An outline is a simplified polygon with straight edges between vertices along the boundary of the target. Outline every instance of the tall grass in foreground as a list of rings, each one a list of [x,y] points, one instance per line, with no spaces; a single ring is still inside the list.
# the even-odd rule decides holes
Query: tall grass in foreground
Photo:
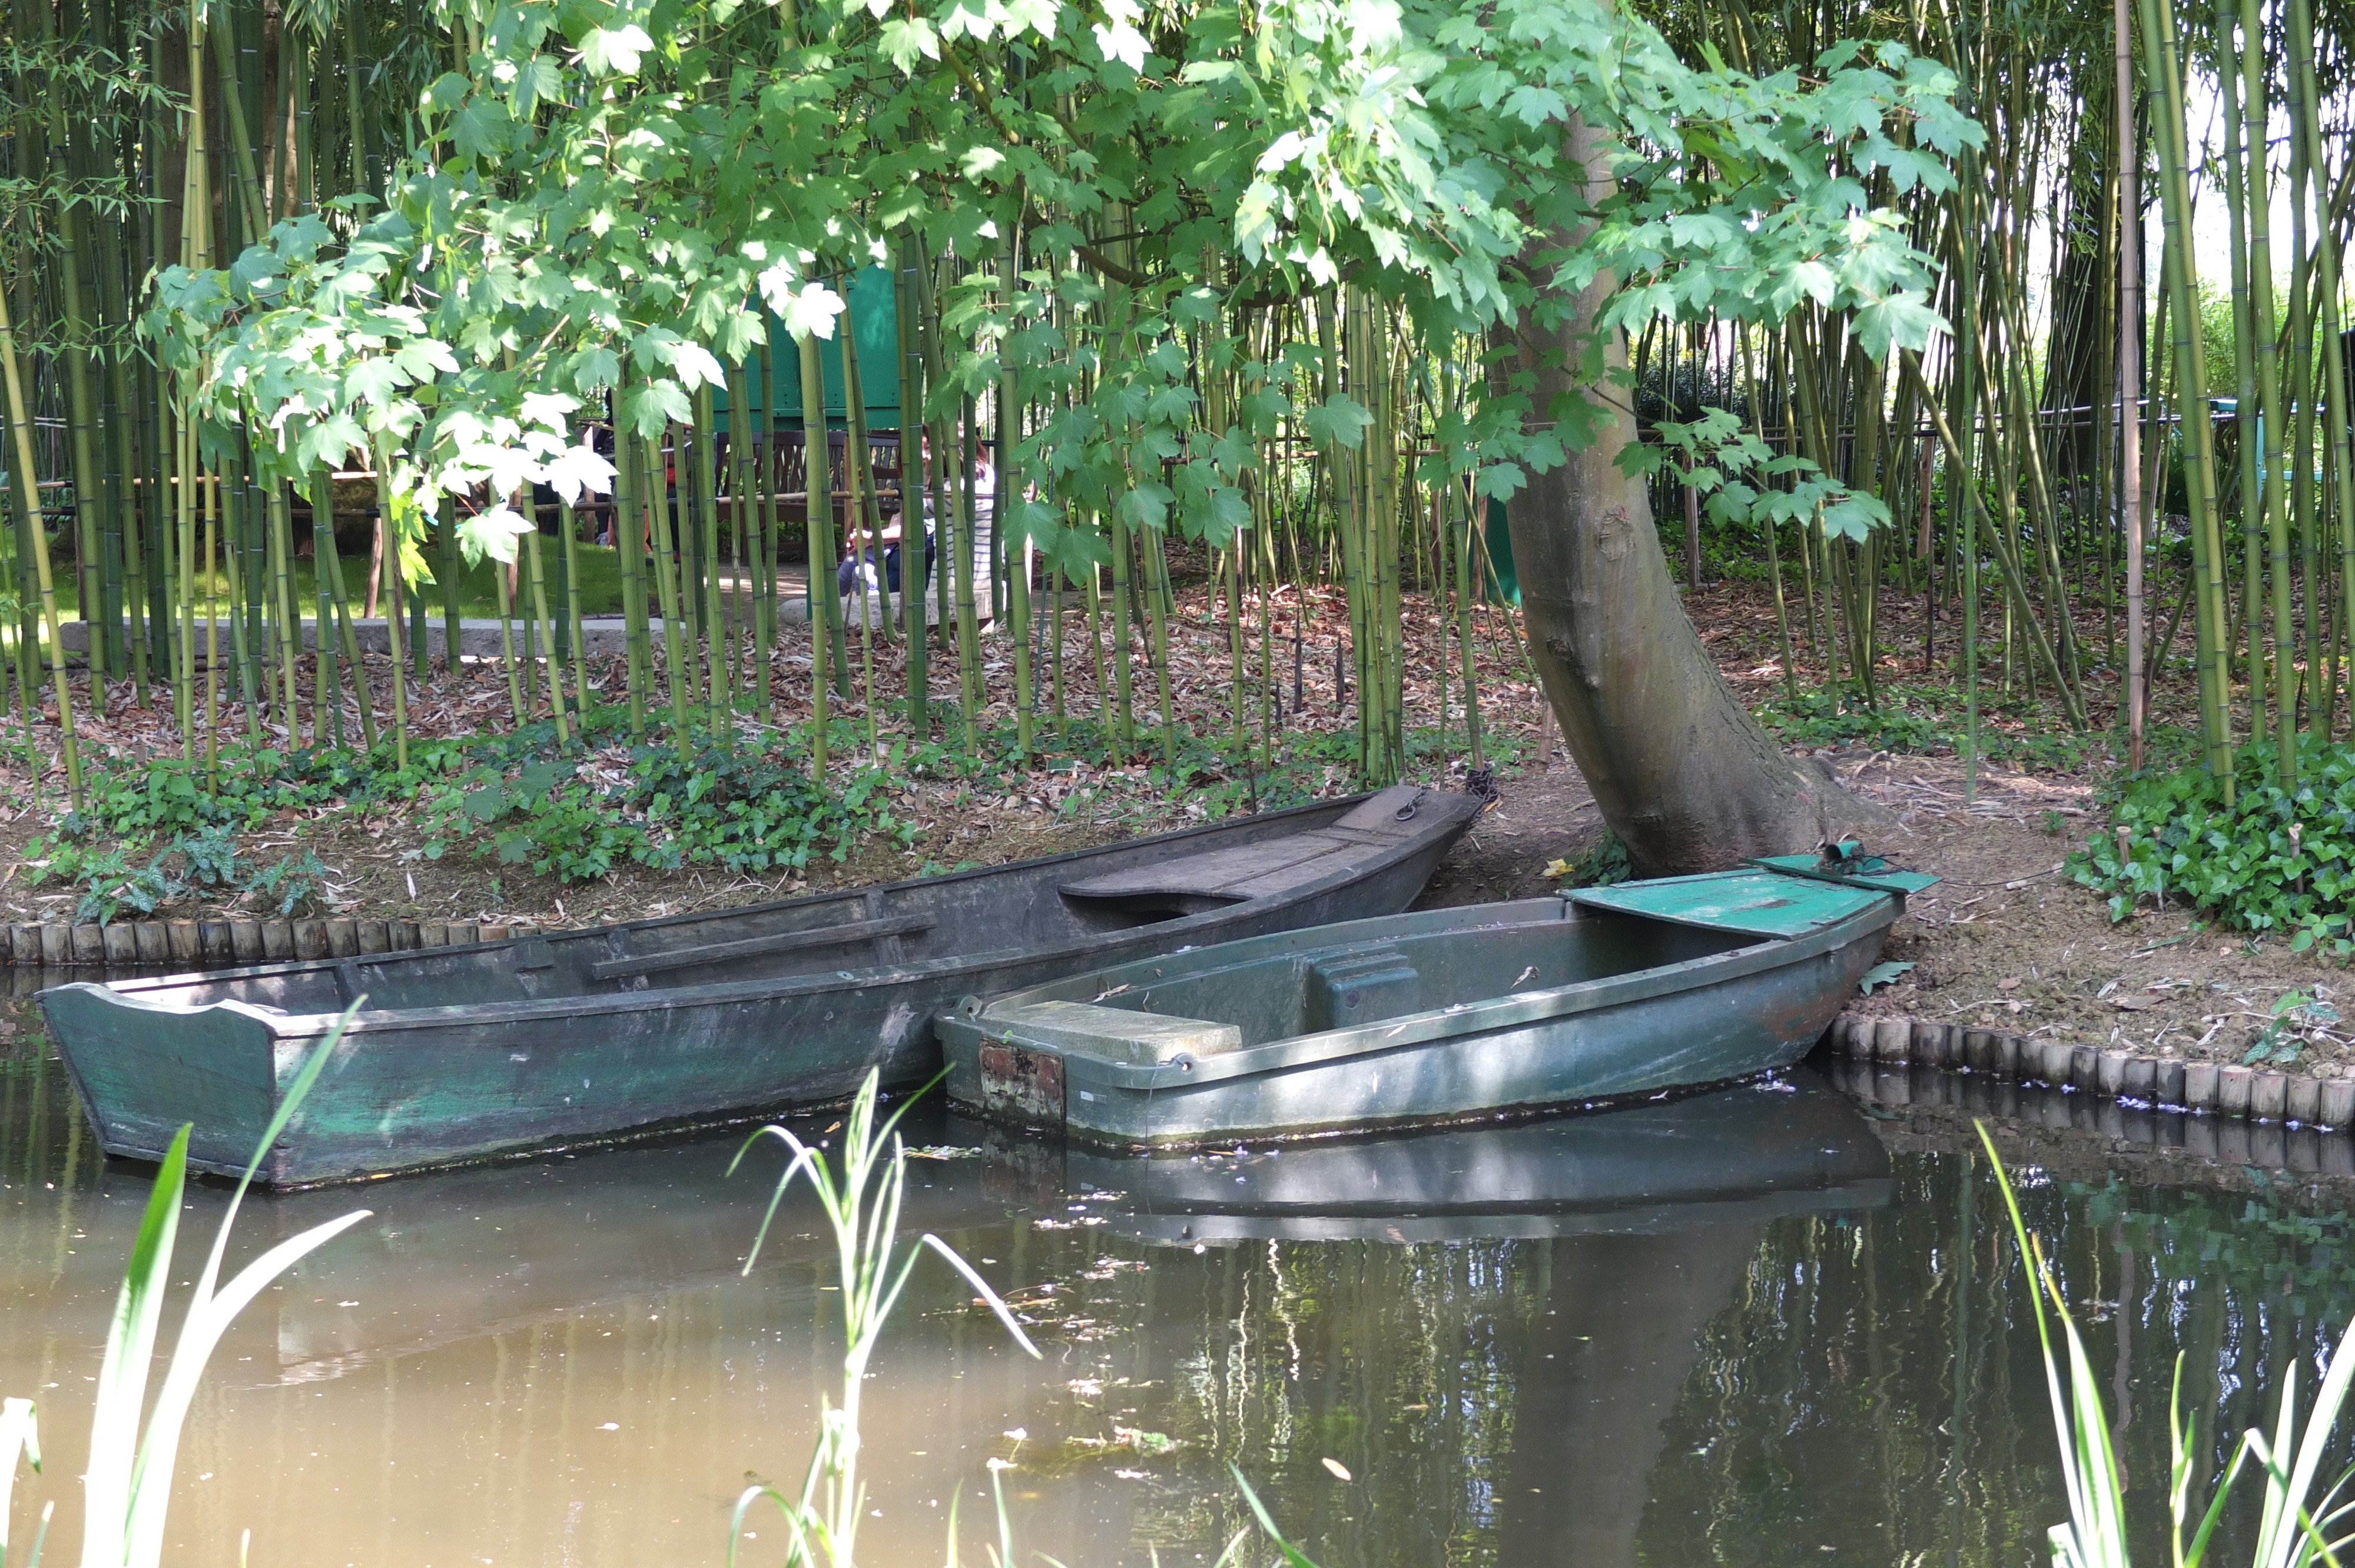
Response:
[[[158,1170],[118,1298],[98,1376],[87,1469],[82,1568],[154,1568],[161,1560],[165,1519],[185,1419],[209,1357],[234,1318],[282,1272],[371,1213],[359,1209],[272,1246],[219,1286],[230,1231],[259,1165],[310,1090],[364,998],[357,999],[304,1063],[237,1184],[192,1293],[152,1410],[146,1399],[184,1195],[191,1124],[181,1127]],[[0,1409],[0,1568],[6,1568],[8,1503],[19,1455],[39,1469],[36,1408],[31,1401],[11,1398]],[[37,1568],[49,1515],[46,1510],[27,1568]]]
[[[764,1500],[777,1508],[791,1533],[787,1568],[853,1568],[858,1522],[865,1514],[865,1485],[859,1472],[861,1397],[868,1364],[916,1262],[927,1248],[947,1261],[977,1292],[1026,1354],[1040,1355],[1002,1298],[952,1246],[928,1233],[902,1254],[899,1226],[905,1181],[905,1148],[896,1128],[907,1104],[878,1121],[879,1074],[871,1069],[842,1125],[843,1149],[834,1161],[787,1128],[770,1124],[748,1139],[736,1162],[763,1138],[774,1138],[790,1150],[793,1158],[778,1179],[743,1271],[750,1274],[774,1219],[797,1178],[803,1179],[817,1201],[837,1248],[843,1310],[843,1388],[840,1403],[822,1402],[819,1435],[797,1496],[765,1482],[750,1486],[740,1495],[730,1522],[728,1561],[732,1568],[748,1511]],[[999,1480],[1005,1463],[990,1462],[997,1540],[984,1548],[996,1568],[1010,1568],[1015,1560],[1014,1534]],[[1289,1568],[1316,1568],[1278,1529],[1239,1470],[1234,1477],[1249,1507]],[[946,1562],[953,1568],[959,1563],[956,1499],[951,1499]],[[1247,1534],[1238,1531],[1213,1567],[1231,1568]]]
[[[2326,1370],[2313,1409],[2301,1426],[2296,1415],[2297,1361],[2286,1366],[2273,1434],[2253,1427],[2245,1431],[2205,1511],[2192,1519],[2193,1465],[2181,1409],[2181,1357],[2169,1405],[2170,1471],[2169,1490],[2171,1554],[2176,1568],[2201,1568],[2228,1499],[2243,1470],[2253,1466],[2263,1476],[2264,1502],[2256,1538],[2248,1559],[2252,1568],[2338,1568],[2339,1549],[2355,1536],[2329,1534],[2355,1508],[2343,1495],[2355,1471],[2342,1471],[2318,1498],[2314,1496],[2321,1462],[2355,1375],[2355,1326],[2350,1326]],[[2012,1184],[1983,1122],[1978,1132],[1996,1172],[2030,1284],[2071,1519],[2048,1531],[2054,1568],[2126,1568],[2130,1562],[2124,1487],[2096,1377],[2041,1243],[2028,1231]],[[2066,1358],[2065,1383],[2052,1328],[2056,1320]]]

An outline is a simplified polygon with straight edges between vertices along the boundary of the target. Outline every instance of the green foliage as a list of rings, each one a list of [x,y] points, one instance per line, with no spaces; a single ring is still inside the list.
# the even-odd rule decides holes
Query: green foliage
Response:
[[[895,778],[890,768],[863,763],[818,788],[794,735],[772,733],[726,747],[701,735],[687,745],[650,744],[634,748],[621,783],[602,784],[568,758],[534,760],[510,770],[494,764],[474,768],[438,789],[427,803],[428,856],[437,858],[462,839],[506,863],[570,880],[597,878],[625,863],[662,871],[705,864],[749,874],[803,868],[823,848],[845,861],[861,839],[877,833],[911,843],[913,832],[890,810]]]
[[[1894,983],[1905,974],[1917,967],[1913,961],[1884,960],[1874,965],[1859,979],[1859,993],[1868,995],[1879,987]]]
[[[1919,710],[1900,692],[1884,692],[1879,705],[1869,705],[1825,688],[1809,688],[1793,695],[1780,695],[1755,707],[1753,714],[1785,746],[1813,747],[1861,745],[1875,749],[1901,752],[1923,752],[1953,744],[1953,736],[1934,715]]]
[[[1752,710],[1764,726],[1784,745],[1802,747],[1856,747],[1895,753],[1959,753],[1965,742],[1966,719],[1955,690],[1886,685],[1873,705],[1844,689],[1815,688],[1776,695]],[[1983,709],[1979,743],[1982,758],[2066,770],[2083,767],[2094,744],[2093,737],[2072,732],[2052,733],[2048,715],[2027,705],[1991,704]]]
[[[1557,880],[1562,887],[1609,885],[1628,880],[1634,874],[1624,842],[1614,834],[1607,832],[1600,840],[1572,860],[1556,860],[1547,864],[1542,874]]]
[[[578,412],[613,393],[625,427],[655,432],[767,337],[761,305],[795,335],[832,335],[847,274],[912,238],[945,266],[938,300],[949,374],[931,391],[940,408],[1007,380],[1017,399],[1056,410],[1008,458],[1014,508],[1005,525],[1068,567],[1101,553],[1093,515],[1223,542],[1246,515],[1242,482],[1287,415],[1321,438],[1353,446],[1369,411],[1330,393],[1316,341],[1293,342],[1252,366],[1229,429],[1203,429],[1186,344],[1234,302],[1302,299],[1341,280],[1401,306],[1434,347],[1518,317],[1542,333],[1574,328],[1576,294],[1604,270],[1622,281],[1602,325],[1704,319],[1777,320],[1803,303],[1850,313],[1859,341],[1876,356],[1930,337],[1930,260],[1870,194],[1951,189],[1950,156],[1981,142],[1945,67],[1891,45],[1836,47],[1801,71],[1763,77],[1681,59],[1647,21],[1596,0],[1281,0],[1272,6],[1209,0],[1150,17],[1134,0],[987,5],[927,0],[885,14],[864,0],[819,0],[783,13],[734,0],[458,3],[447,16],[464,48],[418,103],[418,143],[371,196],[283,221],[223,270],[164,270],[144,328],[217,448],[272,430],[251,452],[261,481],[304,480],[358,448],[389,459],[390,518],[407,560],[438,495],[542,481],[568,497],[611,483],[610,465],[570,437]],[[1528,380],[1499,376],[1438,431],[1447,466],[1505,495],[1593,428],[1582,396],[1540,410]],[[468,555],[510,556],[521,519],[497,505],[461,524]],[[1562,157],[1572,117],[1602,130],[1611,171],[1582,169]],[[1028,255],[1083,263],[1024,270],[1001,294],[999,248],[1020,228]],[[1588,175],[1620,175],[1588,211]]]
[[[246,899],[283,917],[316,901],[327,870],[311,849],[263,862],[241,853],[229,826],[218,823],[175,834],[142,864],[139,846],[147,841],[74,839],[64,834],[34,840],[28,850],[36,883],[80,888],[76,920],[107,925],[127,909],[146,916],[166,906],[194,900],[228,904]]]
[[[60,819],[58,832],[66,841],[116,839],[143,842],[218,828],[250,829],[261,826],[282,811],[330,805],[359,781],[358,773],[342,755],[284,754],[273,749],[232,746],[221,750],[218,783],[208,790],[202,765],[174,758],[91,760],[83,806]]]
[[[1267,766],[1218,739],[1185,735],[1176,761],[1116,770],[1110,727],[1089,720],[1070,723],[1056,761],[1023,751],[1012,725],[980,731],[978,746],[893,742],[879,758],[832,768],[825,789],[812,783],[806,725],[744,731],[725,746],[698,727],[681,747],[660,724],[645,741],[631,743],[624,709],[592,706],[571,747],[561,747],[547,720],[491,736],[412,741],[404,768],[388,741],[375,751],[223,747],[218,792],[208,792],[198,768],[177,759],[92,758],[85,805],[29,846],[37,881],[80,890],[78,919],[103,922],[194,898],[245,902],[288,915],[318,898],[327,870],[311,849],[269,860],[243,853],[235,835],[335,810],[394,814],[415,810],[430,859],[457,853],[569,881],[591,881],[630,865],[661,872],[704,865],[752,875],[803,869],[822,857],[840,863],[876,839],[912,848],[920,837],[901,801],[917,781],[964,783],[975,799],[1031,794],[1040,772],[1100,770],[1095,785],[1061,790],[1064,810],[1180,801],[1209,817],[1295,805],[1327,795],[1353,771],[1355,733],[1292,733]],[[1446,737],[1424,728],[1406,736],[1409,764],[1433,768],[1448,753]],[[837,720],[832,754],[861,756],[862,727]]]
[[[788,1127],[767,1125],[747,1140],[735,1163],[766,1137],[792,1151],[742,1268],[750,1276],[778,1213],[799,1179],[811,1189],[836,1245],[845,1373],[840,1403],[820,1396],[820,1436],[797,1497],[758,1481],[739,1494],[730,1521],[730,1559],[732,1563],[749,1510],[764,1501],[777,1509],[789,1532],[788,1565],[852,1568],[866,1496],[859,1475],[861,1411],[867,1368],[915,1265],[928,1250],[943,1259],[977,1291],[1018,1345],[1035,1361],[1041,1355],[997,1292],[950,1245],[929,1233],[901,1255],[900,1219],[905,1187],[907,1152],[896,1126],[912,1101],[878,1118],[879,1071],[870,1068],[843,1123],[841,1152],[829,1160],[825,1140],[813,1148]],[[1007,1526],[1000,1498],[1001,1531]]]
[[[2111,809],[2112,832],[2095,834],[2068,863],[2070,873],[2081,885],[2107,895],[2111,918],[2121,921],[2142,902],[2187,904],[2232,929],[2286,933],[2298,951],[2319,947],[2340,958],[2355,954],[2349,921],[2355,913],[2355,747],[2300,736],[2299,788],[2294,796],[2279,788],[2276,750],[2272,740],[2252,743],[2236,752],[2233,803],[2225,805],[2222,780],[2201,768],[2141,774],[2124,782]]]
[[[1657,421],[1662,445],[1632,444],[1619,455],[1619,466],[1633,478],[1672,465],[1683,482],[1705,496],[1706,516],[1718,525],[1808,528],[1819,525],[1826,535],[1862,543],[1874,530],[1887,527],[1891,518],[1884,502],[1870,493],[1854,491],[1796,452],[1775,455],[1762,438],[1743,429],[1737,415],[1725,408],[1705,408],[1694,422]]]
[[[2271,1011],[2268,1022],[2244,1056],[2243,1065],[2269,1063],[2285,1067],[2296,1062],[2305,1047],[2307,1031],[2325,1028],[2339,1020],[2336,1008],[2303,991],[2293,991],[2277,999]]]

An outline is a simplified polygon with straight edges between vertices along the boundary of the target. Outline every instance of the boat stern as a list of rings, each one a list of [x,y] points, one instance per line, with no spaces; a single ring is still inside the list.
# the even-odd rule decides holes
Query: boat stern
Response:
[[[276,1107],[282,1041],[268,1014],[234,1001],[193,1009],[156,1005],[94,983],[78,982],[45,990],[38,999],[70,1079],[107,1154],[150,1160],[161,1160],[182,1125],[192,1126],[188,1162],[198,1170],[242,1174]]]

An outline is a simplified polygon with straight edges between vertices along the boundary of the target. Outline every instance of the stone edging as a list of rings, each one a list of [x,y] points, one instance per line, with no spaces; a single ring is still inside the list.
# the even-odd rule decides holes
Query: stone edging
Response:
[[[2355,1079],[2321,1079],[2233,1064],[2190,1063],[1949,1023],[1843,1013],[1832,1023],[1825,1041],[1838,1055],[1890,1064],[1912,1063],[2065,1087],[2196,1113],[2325,1128],[2355,1128]]]
[[[197,969],[280,960],[326,959],[503,940],[534,934],[532,926],[341,918],[314,919],[135,920],[77,924],[52,923],[0,925],[0,962],[23,967],[165,965]]]

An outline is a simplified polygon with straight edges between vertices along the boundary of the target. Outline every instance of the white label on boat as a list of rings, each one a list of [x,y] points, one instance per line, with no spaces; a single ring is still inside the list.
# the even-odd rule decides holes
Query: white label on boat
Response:
[[[1095,1097],[1091,1091],[1078,1090],[1079,1097],[1082,1101],[1093,1103]]]

